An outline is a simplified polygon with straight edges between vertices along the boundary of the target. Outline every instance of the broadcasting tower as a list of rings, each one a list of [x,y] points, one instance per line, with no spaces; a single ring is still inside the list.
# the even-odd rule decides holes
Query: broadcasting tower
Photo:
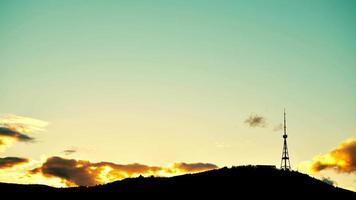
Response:
[[[283,136],[284,142],[282,155],[281,164],[281,169],[286,170],[291,170],[290,162],[289,157],[287,145],[287,139],[288,135],[287,137],[286,126],[286,113],[284,109],[284,132]]]

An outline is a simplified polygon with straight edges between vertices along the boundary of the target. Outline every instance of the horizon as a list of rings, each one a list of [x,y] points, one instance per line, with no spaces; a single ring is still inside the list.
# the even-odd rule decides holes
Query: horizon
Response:
[[[356,43],[354,39],[356,32],[355,14],[356,3],[345,0],[288,1],[272,0],[267,3],[259,0],[247,1],[154,1],[37,1],[1,0],[0,5],[0,93],[0,182],[19,183],[36,183],[62,187],[103,183],[141,175],[171,176],[223,167],[246,165],[274,165],[280,167],[283,143],[283,109],[286,109],[288,144],[291,168],[319,179],[329,179],[339,187],[356,191],[356,89]]]

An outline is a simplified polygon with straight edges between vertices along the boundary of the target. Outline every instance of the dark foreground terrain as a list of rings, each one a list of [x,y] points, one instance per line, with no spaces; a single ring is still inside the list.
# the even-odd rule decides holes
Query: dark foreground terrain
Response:
[[[26,195],[28,197],[53,197],[66,196],[68,197],[79,196],[84,198],[97,196],[100,197],[108,197],[118,199],[122,197],[138,197],[162,199],[175,198],[182,198],[189,199],[193,198],[200,199],[204,197],[214,197],[218,199],[247,199],[261,197],[258,199],[306,199],[326,197],[328,199],[335,198],[340,200],[347,199],[356,199],[356,193],[330,185],[304,174],[292,171],[285,171],[276,169],[272,167],[260,166],[240,166],[242,167],[225,168],[194,174],[190,174],[168,178],[157,178],[153,177],[143,178],[132,178],[103,185],[92,187],[60,188],[56,188],[40,185],[0,184],[0,194],[8,193],[13,197]]]

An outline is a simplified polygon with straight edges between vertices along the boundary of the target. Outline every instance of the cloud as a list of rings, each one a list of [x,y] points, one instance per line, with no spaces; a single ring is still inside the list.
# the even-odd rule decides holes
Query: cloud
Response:
[[[265,127],[267,125],[266,120],[264,117],[256,115],[252,115],[244,121],[247,124],[251,127]]]
[[[6,127],[0,127],[0,140],[3,137],[13,138],[18,141],[27,142],[34,140],[35,139],[25,134],[23,134],[21,133]]]
[[[195,172],[208,171],[206,170],[216,169],[217,167],[216,165],[208,163],[196,163],[188,164],[183,162],[181,163],[175,163],[174,166],[175,169],[178,169],[184,172],[191,173]]]
[[[80,152],[80,153],[85,154],[91,154],[97,151],[96,150],[96,149],[92,147],[74,146],[70,146],[68,147],[64,150],[61,153],[65,155],[72,155],[72,154]]]
[[[70,155],[75,153],[78,151],[76,149],[70,148],[72,149],[67,149],[62,152],[63,153],[66,155]]]
[[[312,162],[310,166],[310,169],[311,173],[315,173],[324,170],[328,169],[333,170],[339,173],[347,173],[356,172],[356,138],[352,138],[348,139],[343,142],[326,154],[318,156],[315,157]]]
[[[44,176],[49,177],[56,177],[61,178],[68,186],[75,185],[93,185],[97,184],[94,173],[98,173],[98,169],[91,168],[91,164],[87,161],[79,161],[72,159],[66,159],[58,157],[51,157],[40,167],[32,170],[29,172],[33,174],[41,172]]]
[[[0,158],[0,169],[12,168],[13,167],[18,165],[25,164],[29,162],[29,160],[25,158],[13,157],[3,157],[5,158]]]
[[[275,132],[283,130],[283,124],[281,123],[279,124],[275,126],[274,125],[273,131]]]
[[[11,114],[4,116],[0,118],[0,126],[9,128],[12,130],[22,133],[31,133],[35,132],[44,131],[46,126],[50,123],[41,120],[27,117],[19,116]]]
[[[0,127],[0,152],[4,152],[6,148],[7,148],[12,145],[15,141],[26,142],[31,142],[35,139],[25,134],[23,134],[21,133],[6,127]]]
[[[217,166],[209,163],[195,163],[191,164],[183,163],[176,163],[169,167],[165,167],[149,166],[137,163],[124,165],[112,163],[113,162],[102,162],[94,163],[83,160],[67,159],[59,157],[50,157],[39,167],[29,171],[29,174],[36,174],[40,173],[46,177],[60,178],[67,186],[91,186],[110,182],[130,177],[133,177],[141,175],[148,176],[154,175],[155,176],[169,176],[186,173],[191,173],[204,171],[217,168]]]
[[[16,141],[23,142],[33,142],[34,138],[28,135],[34,132],[39,131],[43,131],[44,129],[48,124],[48,123],[43,121],[31,118],[18,116],[14,115],[8,115],[0,118],[0,152],[2,152]]]

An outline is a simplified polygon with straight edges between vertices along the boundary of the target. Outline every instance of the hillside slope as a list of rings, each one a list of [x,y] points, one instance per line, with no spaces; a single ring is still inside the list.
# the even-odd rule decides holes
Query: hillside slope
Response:
[[[3,193],[21,194],[25,193],[29,194],[46,193],[50,194],[55,193],[61,195],[81,195],[81,197],[96,195],[105,196],[105,195],[126,196],[139,196],[161,198],[178,197],[182,198],[191,197],[211,197],[241,199],[257,197],[268,198],[296,198],[301,199],[327,197],[336,197],[339,199],[356,199],[356,193],[329,185],[319,180],[313,178],[307,175],[292,171],[284,171],[273,168],[260,166],[239,166],[241,167],[223,168],[195,174],[190,174],[168,178],[146,177],[132,178],[103,185],[92,187],[62,188],[54,188],[46,186],[34,185],[0,184],[0,192]]]

